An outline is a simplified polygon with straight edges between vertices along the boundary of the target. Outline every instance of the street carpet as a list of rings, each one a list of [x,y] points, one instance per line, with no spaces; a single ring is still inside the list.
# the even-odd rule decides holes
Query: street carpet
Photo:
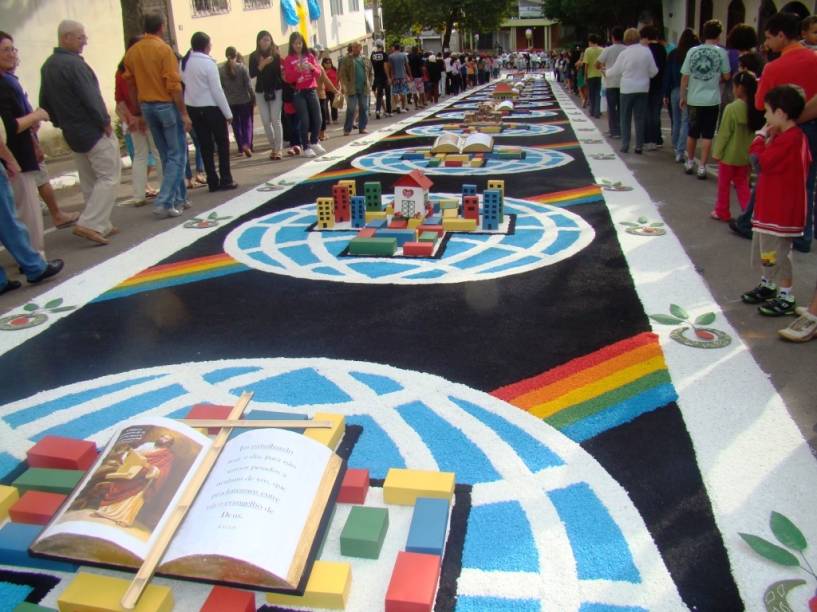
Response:
[[[728,322],[646,192],[560,85],[536,76],[509,120],[513,122],[483,164],[438,164],[423,154],[446,125],[458,123],[494,85],[463,94],[303,165],[196,218],[184,218],[167,232],[58,286],[37,301],[0,318],[0,470],[10,482],[32,444],[49,434],[92,440],[102,447],[123,420],[141,415],[183,417],[195,403],[232,404],[243,390],[254,391],[251,408],[311,415],[319,411],[346,415],[348,466],[370,470],[372,504],[382,503],[381,485],[390,467],[454,471],[457,485],[435,610],[548,610],[594,612],[763,609],[787,601],[795,609],[806,609],[817,585],[809,569],[817,560],[810,542],[817,541],[817,474],[813,457],[772,386]],[[504,210],[498,230],[448,232],[433,257],[352,257],[347,245],[357,230],[316,227],[316,198],[330,197],[336,181],[379,182],[387,203],[404,193],[394,183],[419,167],[432,182],[431,199],[439,205],[472,189],[481,194],[502,179]],[[394,509],[384,554],[376,562],[341,557],[337,539],[345,513],[338,507],[321,558],[352,562],[352,581],[347,610],[381,609],[406,517]],[[0,600],[54,606],[72,573],[2,566]],[[177,610],[198,610],[210,591],[208,585],[158,578],[173,588]]]

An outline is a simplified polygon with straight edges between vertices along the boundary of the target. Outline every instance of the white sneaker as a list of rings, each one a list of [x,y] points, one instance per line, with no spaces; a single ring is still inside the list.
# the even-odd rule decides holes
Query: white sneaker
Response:
[[[676,163],[680,163],[684,162],[684,153],[680,152],[676,152],[675,155],[675,161]]]
[[[302,154],[304,157],[313,158],[317,156],[317,155],[315,151],[312,147],[305,149]]]
[[[315,145],[310,145],[310,149],[312,150],[319,155],[324,155],[326,152],[325,148],[322,145],[318,144],[313,144]]]
[[[689,175],[693,174],[694,170],[694,161],[690,159],[689,159],[684,162],[684,169],[685,173]]]
[[[707,177],[707,170],[705,165],[700,165],[700,163],[697,169],[697,178],[701,180],[705,180]]]

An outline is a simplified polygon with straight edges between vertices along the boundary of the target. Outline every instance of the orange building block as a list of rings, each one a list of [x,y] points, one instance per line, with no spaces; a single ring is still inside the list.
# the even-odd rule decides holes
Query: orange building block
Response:
[[[369,486],[369,471],[365,469],[347,469],[337,498],[337,502],[341,503],[364,504]]]
[[[411,257],[432,257],[435,244],[431,242],[406,242],[403,246],[403,255]]]
[[[463,163],[462,161],[458,160],[452,160],[446,159],[444,162],[444,166],[447,167],[462,167]]]
[[[407,228],[408,224],[408,220],[404,218],[395,218],[388,224],[388,228],[393,229],[403,229]]]
[[[376,233],[376,228],[368,227],[363,228],[358,232],[357,237],[363,238],[367,238],[374,237]]]
[[[42,525],[46,525],[57,511],[66,498],[66,495],[48,492],[31,490],[25,492],[22,496],[9,510],[9,516],[12,522]]]
[[[214,586],[200,611],[201,612],[255,612],[256,608],[255,595],[251,592],[234,589],[221,586]]]
[[[49,435],[37,442],[27,453],[27,462],[30,467],[78,470],[86,471],[92,465],[97,458],[97,449],[95,444],[89,441]]]
[[[436,555],[432,555],[399,551],[388,588],[385,601],[385,612],[431,612],[433,608],[435,595],[441,567],[441,558]]]
[[[229,416],[232,406],[224,405],[200,404],[196,404],[190,409],[185,418],[190,419],[225,419]],[[213,435],[218,434],[221,428],[216,427],[207,428],[207,433]]]

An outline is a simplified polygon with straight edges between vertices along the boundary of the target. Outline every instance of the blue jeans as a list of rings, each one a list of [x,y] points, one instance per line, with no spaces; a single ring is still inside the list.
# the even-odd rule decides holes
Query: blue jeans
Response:
[[[621,94],[620,98],[621,130],[622,143],[621,150],[625,152],[629,149],[631,130],[631,124],[635,122],[636,143],[635,147],[638,151],[643,148],[647,116],[648,92],[641,93]]]
[[[300,136],[301,144],[305,150],[310,145],[318,144],[321,124],[321,114],[319,100],[315,89],[305,89],[297,91],[293,97],[294,103],[300,124]]]
[[[605,92],[607,103],[608,123],[609,131],[611,136],[620,135],[621,126],[620,121],[620,88],[607,88]]]
[[[369,96],[366,94],[346,95],[347,109],[344,126],[344,132],[352,132],[354,119],[359,107],[359,115],[358,126],[361,131],[365,130],[368,122]]]
[[[153,137],[162,162],[163,176],[159,194],[154,203],[154,207],[168,209],[185,202],[187,198],[187,193],[184,176],[187,157],[187,148],[184,128],[180,113],[174,104],[170,102],[141,103],[142,113]]]
[[[811,121],[798,125],[803,131],[807,138],[812,158],[812,161],[808,169],[806,186],[807,192],[807,210],[803,239],[795,239],[796,242],[803,241],[803,246],[810,248],[810,241],[817,236],[817,220],[814,213],[815,195],[817,172],[817,120],[811,120]]]
[[[670,96],[670,101],[672,120],[672,126],[671,139],[674,150],[677,154],[682,154],[686,151],[688,128],[688,112],[687,108],[681,109],[680,104],[680,87],[672,89]]]
[[[590,115],[595,118],[600,118],[601,114],[600,107],[601,81],[601,77],[591,77],[587,79],[588,93],[590,100]]]
[[[189,132],[194,146],[196,169],[197,174],[205,171],[204,161],[200,149],[198,138],[195,129],[194,129]],[[194,177],[190,166],[189,155],[186,155],[185,160],[185,177],[188,181]],[[185,151],[187,151],[186,144],[185,140]]]
[[[9,180],[4,166],[0,163],[0,241],[16,261],[23,272],[29,280],[36,277],[43,272],[47,264],[42,257],[31,245],[27,229],[17,217],[15,205]],[[6,285],[7,279],[4,268],[0,265],[0,289]]]

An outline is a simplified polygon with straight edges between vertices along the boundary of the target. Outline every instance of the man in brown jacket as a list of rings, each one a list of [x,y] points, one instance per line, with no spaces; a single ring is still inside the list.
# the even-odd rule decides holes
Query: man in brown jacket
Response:
[[[368,122],[369,98],[373,80],[373,68],[369,59],[361,55],[362,46],[358,43],[352,43],[350,51],[341,61],[338,72],[343,92],[346,96],[347,106],[344,128],[344,135],[349,135],[352,130],[355,116],[359,109],[358,127],[361,134],[367,133],[366,127]]]

